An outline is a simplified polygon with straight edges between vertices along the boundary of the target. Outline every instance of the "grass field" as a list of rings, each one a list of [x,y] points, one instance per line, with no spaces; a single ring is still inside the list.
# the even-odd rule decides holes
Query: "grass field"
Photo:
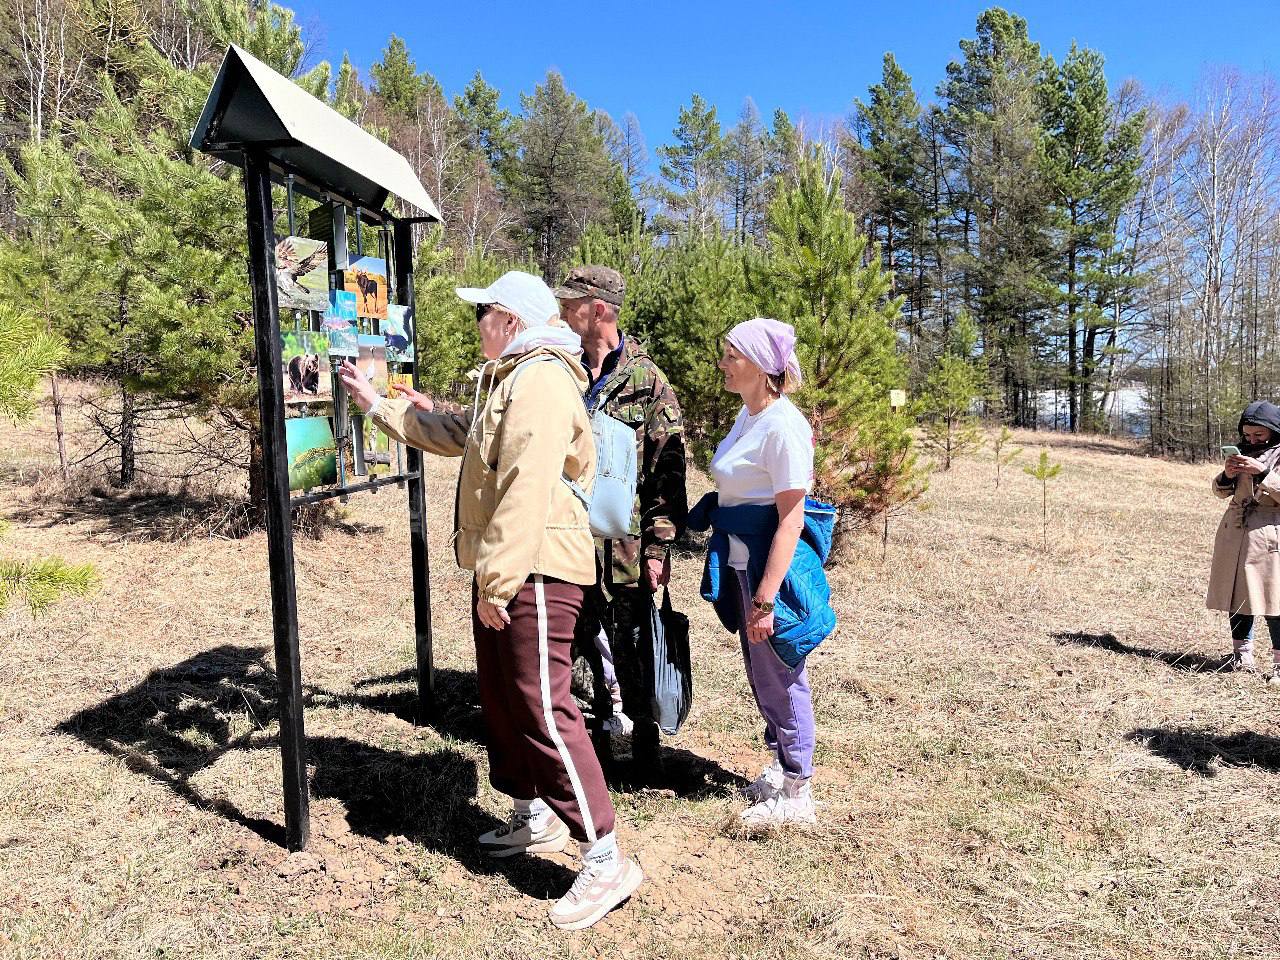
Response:
[[[1145,459],[1120,443],[1020,434],[1028,463],[1044,442],[1065,470],[1050,486],[1049,551],[1041,551],[1039,486],[1015,468],[998,489],[985,454],[934,478],[925,507],[894,519],[883,560],[877,530],[831,575],[841,627],[810,661],[818,716],[820,828],[808,833],[746,840],[735,831],[733,788],[765,761],[736,646],[695,593],[700,559],[686,551],[676,562],[675,595],[692,617],[697,701],[687,727],[673,740],[667,782],[615,791],[623,846],[639,858],[649,878],[632,902],[586,933],[561,934],[543,919],[549,901],[571,882],[573,862],[562,854],[494,865],[477,858],[472,839],[502,816],[505,802],[488,787],[468,638],[467,581],[447,550],[454,463],[429,462],[431,555],[442,718],[415,728],[406,509],[395,488],[353,499],[340,525],[296,544],[314,836],[308,856],[283,851],[265,539],[202,536],[209,504],[126,495],[82,482],[71,494],[49,477],[51,440],[45,428],[0,428],[0,515],[14,523],[0,553],[24,558],[54,554],[98,566],[101,589],[34,618],[18,608],[0,618],[0,956],[30,958],[808,957],[825,958],[1208,958],[1280,956],[1280,701],[1258,677],[1207,671],[1228,648],[1222,616],[1204,611],[1201,594],[1220,505],[1207,491],[1211,469]]]

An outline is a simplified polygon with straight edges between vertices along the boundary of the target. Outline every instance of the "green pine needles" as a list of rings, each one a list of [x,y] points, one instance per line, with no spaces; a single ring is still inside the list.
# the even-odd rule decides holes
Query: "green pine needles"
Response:
[[[1048,482],[1061,472],[1061,464],[1050,461],[1048,450],[1042,450],[1036,466],[1023,466],[1023,472],[1041,483],[1042,491],[1042,549],[1047,552],[1047,492]]]
[[[34,318],[7,305],[0,304],[0,414],[16,421],[28,419],[34,412],[34,390],[40,379],[56,370],[65,353],[62,340],[45,332]],[[28,561],[0,559],[0,610],[5,609],[15,597],[23,598],[32,612],[39,612],[64,594],[84,595],[95,585],[96,575],[91,565],[72,566],[57,557],[42,560]],[[0,538],[10,529],[10,523],[0,519]]]
[[[1001,425],[1000,431],[991,441],[996,467],[996,488],[999,489],[1002,477],[1002,468],[1010,465],[1022,452],[1022,448],[1018,447],[1011,449],[1006,449],[1013,438],[1013,434],[1006,425]]]
[[[943,471],[950,470],[954,458],[978,450],[984,441],[976,408],[986,389],[987,382],[984,372],[974,354],[978,330],[968,313],[962,312],[951,326],[946,349],[927,378],[922,401],[924,424],[924,443],[939,454]]]
[[[813,422],[816,446],[815,493],[841,508],[841,528],[863,525],[885,510],[913,500],[925,490],[924,471],[917,466],[908,413],[890,408],[889,390],[905,386],[906,370],[894,334],[903,299],[891,295],[892,275],[883,268],[878,255],[867,255],[868,238],[842,200],[840,170],[827,162],[820,148],[813,147],[801,158],[795,183],[781,190],[768,209],[769,253],[756,264],[748,264],[748,284],[767,314],[794,323],[805,382],[798,401]]]
[[[39,613],[63,595],[84,596],[97,585],[97,576],[92,564],[70,565],[58,557],[27,562],[0,558],[0,610],[4,609],[16,598],[22,598],[32,613]]]

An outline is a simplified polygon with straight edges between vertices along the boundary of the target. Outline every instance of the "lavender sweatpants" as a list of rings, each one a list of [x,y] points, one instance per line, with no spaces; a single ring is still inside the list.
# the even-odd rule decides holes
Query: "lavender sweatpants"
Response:
[[[813,775],[813,757],[816,737],[811,694],[804,660],[793,670],[781,660],[768,640],[754,645],[748,641],[745,626],[750,617],[752,591],[745,571],[735,570],[736,577],[729,582],[735,587],[743,627],[740,631],[741,646],[749,682],[759,710],[765,721],[765,743],[776,754],[786,775],[808,778]]]

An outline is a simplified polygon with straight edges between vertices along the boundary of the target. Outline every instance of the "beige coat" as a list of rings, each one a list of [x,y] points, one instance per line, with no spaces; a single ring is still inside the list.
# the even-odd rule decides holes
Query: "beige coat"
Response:
[[[595,479],[595,444],[581,394],[589,381],[575,355],[542,345],[526,353],[504,358],[485,366],[484,381],[495,381],[479,416],[419,412],[406,400],[381,400],[372,419],[393,438],[438,455],[463,456],[456,495],[454,545],[458,566],[475,572],[479,597],[505,607],[532,574],[540,574],[584,586],[596,583],[595,547],[585,506],[561,478],[567,476],[589,492]],[[516,367],[542,354],[560,356],[566,363],[536,361],[514,381],[511,376]]]
[[[1208,608],[1232,613],[1273,616],[1280,615],[1280,467],[1280,447],[1275,447],[1258,457],[1270,470],[1259,484],[1252,475],[1242,474],[1232,481],[1220,473],[1213,481],[1213,492],[1220,498],[1232,498],[1217,530],[1206,601]]]

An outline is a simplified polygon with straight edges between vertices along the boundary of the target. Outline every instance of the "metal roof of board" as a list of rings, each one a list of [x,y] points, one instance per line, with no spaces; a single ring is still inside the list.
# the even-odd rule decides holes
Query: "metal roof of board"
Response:
[[[421,211],[423,219],[441,220],[440,212],[406,159],[396,151],[235,44],[228,49],[191,140],[191,147],[242,167],[244,148],[261,148],[278,167],[292,173],[315,192],[330,192],[371,211],[382,210],[390,193]]]

